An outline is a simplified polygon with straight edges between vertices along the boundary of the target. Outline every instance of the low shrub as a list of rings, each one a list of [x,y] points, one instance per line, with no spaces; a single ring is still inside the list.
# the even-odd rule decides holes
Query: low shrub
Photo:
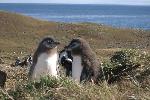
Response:
[[[105,79],[106,79],[108,83],[113,83],[117,81],[120,81],[121,80],[123,76],[127,76],[129,75],[133,77],[136,77],[136,75],[142,73],[143,70],[146,69],[147,66],[149,66],[150,58],[150,56],[145,52],[141,52],[137,50],[131,49],[125,49],[127,50],[123,50],[115,52],[113,56],[110,59],[110,61],[104,62],[102,65]]]

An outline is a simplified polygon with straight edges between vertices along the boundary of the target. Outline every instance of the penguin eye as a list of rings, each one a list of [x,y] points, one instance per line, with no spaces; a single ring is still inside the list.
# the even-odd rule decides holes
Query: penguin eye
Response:
[[[49,44],[53,42],[52,40],[47,40],[48,45]]]

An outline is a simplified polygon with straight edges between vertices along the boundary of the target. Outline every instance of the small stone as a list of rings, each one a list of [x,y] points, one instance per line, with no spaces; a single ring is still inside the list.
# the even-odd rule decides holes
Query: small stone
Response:
[[[1,57],[0,60],[0,64],[4,64],[4,61]]]
[[[128,100],[137,100],[137,99],[133,94],[132,96],[128,96]]]

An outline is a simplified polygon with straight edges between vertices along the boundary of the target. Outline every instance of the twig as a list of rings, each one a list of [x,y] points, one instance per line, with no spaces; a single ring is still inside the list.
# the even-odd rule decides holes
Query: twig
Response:
[[[7,91],[4,91],[4,90],[0,88],[0,91],[2,91],[2,93],[6,95],[9,99],[10,100],[14,100],[13,97],[10,96]]]

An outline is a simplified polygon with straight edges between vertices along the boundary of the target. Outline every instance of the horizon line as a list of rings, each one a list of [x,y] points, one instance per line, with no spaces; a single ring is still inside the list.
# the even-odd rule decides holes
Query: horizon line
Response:
[[[52,4],[65,5],[114,5],[127,6],[150,6],[150,4],[119,4],[111,3],[113,4],[105,3],[98,3],[100,4],[92,3],[53,3],[39,2],[30,2],[32,3],[28,2],[23,2],[19,3],[15,2],[0,2],[0,4]]]

